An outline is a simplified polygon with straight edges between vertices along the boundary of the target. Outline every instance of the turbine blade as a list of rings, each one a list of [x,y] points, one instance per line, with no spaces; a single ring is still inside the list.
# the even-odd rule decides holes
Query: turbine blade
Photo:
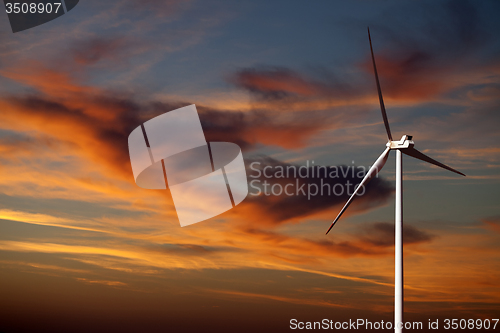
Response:
[[[377,71],[376,66],[375,59],[373,51],[369,27],[368,28],[368,32],[370,47],[372,60],[377,87],[379,100],[383,119],[387,134],[390,141],[393,141],[391,133],[387,116],[383,99]]]
[[[407,155],[415,158],[435,165],[448,170],[464,176],[466,176],[466,175],[456,170],[437,161],[431,158],[417,150],[413,148],[409,148],[407,149],[401,149],[402,152]]]
[[[326,234],[330,233],[329,232],[344,212],[348,207],[361,188],[366,184],[382,169],[386,162],[390,151],[388,146],[384,151],[378,158],[370,169],[346,203],[329,228]]]

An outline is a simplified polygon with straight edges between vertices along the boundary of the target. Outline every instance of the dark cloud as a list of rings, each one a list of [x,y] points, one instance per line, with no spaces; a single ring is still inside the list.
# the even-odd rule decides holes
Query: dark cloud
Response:
[[[429,242],[435,238],[435,236],[428,233],[424,231],[418,229],[410,225],[404,225],[403,228],[403,242],[406,244],[414,244],[418,243]]]
[[[128,153],[127,138],[131,131],[145,121],[164,113],[191,104],[187,102],[164,103],[156,102],[138,102],[133,95],[121,92],[113,92],[85,87],[74,83],[60,72],[47,69],[32,72],[27,81],[22,72],[13,74],[13,78],[24,82],[39,91],[33,94],[10,96],[5,97],[3,101],[12,111],[1,116],[4,122],[19,130],[35,130],[62,141],[72,143],[97,161],[130,176],[130,165]],[[312,135],[325,127],[322,116],[310,117],[300,113],[289,115],[277,112],[268,114],[262,111],[236,112],[198,106],[200,118],[208,141],[222,141],[238,143],[244,150],[253,149],[258,145],[274,145],[289,148],[304,146]],[[46,80],[51,76],[59,80]]]
[[[261,243],[265,243],[272,249],[279,249],[281,253],[283,248],[288,249],[290,255],[286,257],[279,257],[283,260],[297,263],[300,262],[312,262],[324,256],[351,257],[368,256],[392,256],[394,243],[394,228],[393,224],[387,223],[374,223],[370,224],[364,224],[359,227],[357,233],[353,235],[343,235],[341,240],[334,232],[321,238],[311,239],[298,236],[291,236],[270,230],[263,230],[253,224],[252,226],[246,225],[237,227],[237,231],[243,233],[246,238],[251,238]],[[405,225],[403,231],[403,237],[405,245],[426,243],[433,240],[435,236],[409,225]]]
[[[374,223],[370,225],[364,225],[361,227],[359,236],[360,240],[372,246],[379,247],[390,247],[394,245],[395,228],[393,223],[388,223],[381,222],[377,223]],[[415,244],[419,243],[430,242],[435,236],[407,224],[403,226],[403,242],[406,244]]]
[[[387,249],[378,247],[373,247],[368,244],[354,240],[337,241],[336,239],[332,240],[333,236],[325,237],[321,240],[298,237],[293,237],[267,230],[263,230],[253,227],[246,227],[239,230],[249,237],[253,238],[260,242],[265,243],[277,249],[282,253],[281,249],[286,248],[296,255],[285,257],[281,255],[280,259],[294,263],[307,262],[314,262],[320,257],[327,255],[331,255],[341,257],[366,256],[378,256],[392,254]]]
[[[316,99],[344,99],[358,94],[348,82],[347,80],[340,80],[331,72],[325,68],[317,68],[315,71],[321,73],[321,78],[317,78],[306,76],[288,68],[283,67],[261,66],[254,68],[249,68],[241,69],[229,78],[229,81],[238,87],[247,91],[256,99],[271,102],[284,101],[291,102],[295,102],[299,100]]]
[[[88,104],[83,108],[75,108],[69,103],[61,102],[46,96],[37,95],[8,97],[6,100],[12,108],[12,114],[3,117],[5,121],[16,123],[16,127],[27,129],[36,129],[45,134],[63,141],[72,143],[95,158],[111,167],[129,171],[129,163],[127,139],[131,130],[140,124],[145,114],[140,112],[139,106],[130,100],[118,98],[101,96],[94,98],[89,97]],[[104,117],[98,115],[89,110],[93,107],[99,110],[106,110],[110,113]]]
[[[207,141],[220,141],[233,142],[239,144],[242,149],[247,150],[253,148],[259,144],[280,146],[286,148],[294,148],[306,146],[308,139],[321,130],[325,128],[325,115],[321,114],[314,114],[294,113],[290,114],[275,112],[255,110],[243,112],[218,110],[201,106],[202,107],[198,107],[200,117]]]
[[[309,167],[285,163],[266,156],[260,158],[246,159],[247,173],[248,180],[251,186],[249,195],[243,204],[242,210],[249,209],[254,211],[260,218],[252,220],[265,225],[277,225],[285,223],[296,222],[312,215],[330,210],[333,217],[336,212],[334,208],[343,206],[354,190],[355,185],[359,184],[368,170],[361,167],[333,166],[324,167],[312,166],[312,161]],[[364,210],[383,204],[392,196],[393,188],[391,183],[381,178],[373,178],[365,188],[365,194],[358,196],[350,208],[350,212]],[[287,191],[294,195],[287,195],[284,188],[288,185]],[[255,187],[260,188],[261,194],[257,195],[259,191]],[[283,175],[278,172],[284,171]],[[267,176],[263,173],[267,171]]]
[[[3,120],[18,129],[27,130],[36,130],[48,136],[74,145],[94,161],[109,168],[115,178],[118,175],[133,182],[128,153],[127,139],[130,132],[146,120],[163,113],[185,105],[184,103],[140,103],[135,101],[132,95],[126,98],[102,91],[91,93],[77,93],[63,99],[57,96],[35,95],[10,97],[6,99],[11,112],[2,116]],[[344,203],[348,197],[347,190],[353,191],[354,185],[360,182],[364,174],[363,170],[357,169],[352,173],[345,167],[338,167],[338,176],[334,178],[296,178],[292,177],[264,179],[261,175],[260,180],[283,186],[298,181],[299,187],[324,189],[324,195],[314,195],[309,199],[300,192],[292,196],[268,196],[250,197],[244,202],[246,207],[256,207],[260,223],[276,225],[313,215]],[[306,138],[320,128],[319,124],[302,122],[295,118],[290,118],[288,123],[275,122],[274,118],[257,112],[241,113],[210,109],[201,107],[200,116],[208,141],[224,141],[235,142],[247,148],[257,144],[278,144],[285,141],[296,143]],[[367,186],[366,194],[358,198],[350,211],[365,209],[382,204],[389,198],[392,192],[392,186],[384,179],[376,178]],[[288,167],[292,165],[266,157],[256,159],[247,159],[248,175],[254,175],[255,171],[250,169],[251,162],[259,162],[261,170],[265,167]],[[310,166],[307,172],[318,174],[318,167]],[[333,188],[338,185],[338,194],[342,188],[344,193],[335,196]],[[305,134],[297,135],[302,130]]]
[[[386,250],[394,246],[395,235],[394,224],[390,223],[378,222],[379,223],[365,224],[359,227],[359,232],[354,239],[336,244],[337,252],[340,250],[345,250],[345,255],[384,255],[388,254],[392,255],[392,251],[387,252]],[[427,243],[432,241],[435,237],[434,235],[410,225],[403,225],[403,241],[404,245]]]
[[[302,77],[298,73],[286,68],[270,67],[272,68],[255,68],[239,70],[232,78],[232,82],[237,86],[246,90],[260,98],[270,100],[282,99],[293,96],[308,96],[318,94],[319,91],[323,89],[322,85]]]

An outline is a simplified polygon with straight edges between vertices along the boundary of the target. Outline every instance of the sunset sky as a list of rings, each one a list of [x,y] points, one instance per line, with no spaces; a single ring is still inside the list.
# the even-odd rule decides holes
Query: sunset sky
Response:
[[[365,319],[391,321],[393,312],[394,252],[394,151],[377,179],[373,180],[328,235],[324,234],[349,196],[249,196],[238,207],[211,219],[181,229],[169,191],[140,189],[134,182],[126,140],[132,130],[154,116],[195,103],[207,141],[234,142],[242,149],[249,181],[257,176],[250,166],[255,161],[262,167],[313,165],[368,168],[384,150],[387,139],[379,107],[367,35],[369,25],[392,135],[397,140],[404,134],[412,135],[417,149],[466,174],[467,178],[404,156],[404,224],[405,320],[413,321],[499,318],[500,312],[500,25],[500,1],[298,1],[82,0],[71,12],[41,26],[13,34],[6,13],[0,14],[0,332],[191,332],[288,332],[290,318],[301,321]],[[362,178],[347,175],[330,183],[359,182]],[[269,181],[280,185],[296,180],[276,178]],[[301,179],[301,184],[318,184],[320,179]]]

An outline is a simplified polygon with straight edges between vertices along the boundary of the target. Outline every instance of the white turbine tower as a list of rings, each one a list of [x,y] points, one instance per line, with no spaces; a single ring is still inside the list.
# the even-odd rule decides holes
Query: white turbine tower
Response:
[[[361,188],[364,185],[380,171],[385,164],[391,150],[396,150],[396,185],[395,208],[395,295],[394,328],[397,333],[401,332],[403,328],[403,255],[402,222],[402,153],[459,174],[464,176],[466,175],[433,159],[425,155],[414,148],[414,143],[411,136],[405,135],[398,141],[393,141],[387,117],[378,76],[372,46],[369,28],[368,33],[372,60],[379,99],[382,115],[388,137],[386,148],[370,169],[335,219],[326,233],[327,234],[332,228],[350,204]]]

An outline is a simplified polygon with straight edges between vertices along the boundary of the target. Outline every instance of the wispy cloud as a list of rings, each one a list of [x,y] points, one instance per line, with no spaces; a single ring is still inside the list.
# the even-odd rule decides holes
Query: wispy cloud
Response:
[[[316,299],[318,300],[313,299],[295,298],[273,295],[253,293],[243,292],[239,291],[223,290],[215,290],[207,289],[205,291],[221,295],[233,296],[245,298],[264,299],[295,304],[304,304],[309,305],[330,307],[339,308],[353,308],[353,306],[351,305],[338,304],[324,300]]]

